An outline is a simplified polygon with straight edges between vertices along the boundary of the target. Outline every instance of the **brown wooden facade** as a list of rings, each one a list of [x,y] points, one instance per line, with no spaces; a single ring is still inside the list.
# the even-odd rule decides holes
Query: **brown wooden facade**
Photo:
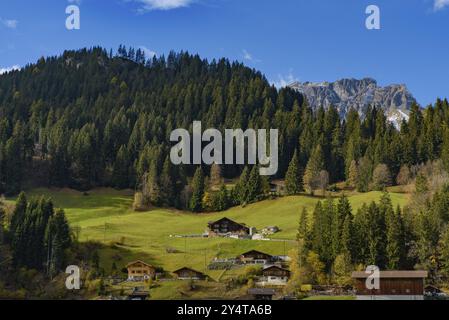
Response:
[[[248,264],[266,264],[272,261],[273,261],[273,256],[270,255],[256,250],[251,250],[251,251],[244,253],[238,257],[237,258],[241,263]]]
[[[135,280],[137,281],[150,279],[154,279],[156,273],[156,269],[151,265],[139,260],[134,262],[129,263],[126,267],[128,271],[128,279],[131,280]]]
[[[385,271],[380,273],[379,282],[380,286],[379,290],[374,289],[372,290],[368,289],[366,283],[369,274],[362,272],[354,272],[352,276],[355,282],[355,287],[357,296],[424,296],[424,290],[425,280],[427,277],[427,272],[423,271]]]
[[[204,280],[208,277],[203,273],[187,267],[183,267],[185,268],[182,268],[173,272],[177,277],[178,279],[183,280]]]
[[[262,273],[264,277],[272,277],[285,278],[289,278],[290,276],[290,271],[286,269],[276,266],[270,266],[264,269],[263,269]]]
[[[238,223],[230,219],[226,218],[222,218],[222,219],[213,222],[209,222],[208,226],[209,230],[209,234],[210,236],[219,235],[230,234],[245,235],[249,235],[250,233],[250,229],[246,225]]]

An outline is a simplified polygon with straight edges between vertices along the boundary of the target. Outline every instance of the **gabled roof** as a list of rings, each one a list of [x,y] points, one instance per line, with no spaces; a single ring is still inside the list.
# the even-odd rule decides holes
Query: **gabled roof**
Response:
[[[380,274],[380,278],[396,278],[407,279],[416,278],[420,279],[421,278],[423,279],[428,277],[428,272],[426,271],[381,271]],[[357,279],[365,279],[372,275],[371,273],[367,273],[363,271],[359,272],[353,272],[352,274],[352,278]]]
[[[140,263],[144,265],[149,267],[154,268],[153,266],[144,262],[140,260],[136,260],[138,261],[131,262],[126,265],[127,268],[135,264]]]
[[[276,269],[288,272],[290,273],[290,271],[289,270],[275,265],[270,265],[272,266],[267,266],[263,268],[263,271],[266,271],[274,268],[275,269]]]
[[[204,273],[198,271],[188,267],[185,267],[181,268],[177,270],[176,270],[172,272],[176,274],[184,270],[192,271],[193,272],[198,274],[205,275]]]
[[[211,225],[219,223],[223,221],[228,221],[241,226],[247,228],[248,228],[245,224],[236,222],[226,217],[225,217],[223,218],[222,218],[216,221],[211,221],[207,224]]]
[[[270,257],[274,257],[272,255],[259,251],[255,250],[251,250],[247,252],[241,254],[240,256],[243,256],[248,255],[252,253],[265,255]]]

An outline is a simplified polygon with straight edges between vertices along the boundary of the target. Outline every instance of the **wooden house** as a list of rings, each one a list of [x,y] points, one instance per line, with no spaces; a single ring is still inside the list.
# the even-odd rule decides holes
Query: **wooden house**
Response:
[[[129,263],[126,267],[128,272],[128,281],[142,281],[155,278],[156,270],[153,266],[146,263],[142,261],[139,260],[134,262]]]
[[[367,285],[367,281],[371,274],[366,272],[355,272],[351,275],[355,282],[356,295],[358,300],[424,300],[424,286],[425,280],[428,276],[427,271],[381,271],[379,279],[379,289],[370,289]]]
[[[210,237],[216,236],[231,235],[249,236],[251,232],[251,229],[245,225],[234,221],[227,218],[223,218],[217,221],[213,221],[208,223],[208,232]]]
[[[138,287],[134,288],[132,292],[129,294],[127,299],[129,300],[140,301],[144,301],[148,299],[150,295],[148,291],[143,290],[143,288],[136,288]]]
[[[243,264],[259,264],[264,265],[268,264],[274,260],[274,257],[268,254],[256,250],[252,250],[245,253],[244,253],[238,257],[237,258],[238,261]]]
[[[290,271],[281,267],[273,265],[274,266],[269,266],[263,269],[262,273],[263,275],[262,282],[263,280],[264,285],[286,285],[290,277]]]
[[[276,294],[276,290],[272,289],[260,288],[253,288],[248,290],[248,294],[252,299],[257,300],[264,301],[268,301],[273,300],[273,298]]]
[[[208,277],[203,273],[187,267],[184,267],[173,272],[177,277],[177,279],[182,280],[204,280]]]

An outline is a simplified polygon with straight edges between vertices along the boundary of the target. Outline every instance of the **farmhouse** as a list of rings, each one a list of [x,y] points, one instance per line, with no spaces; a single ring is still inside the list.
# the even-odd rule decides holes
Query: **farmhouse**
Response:
[[[263,276],[262,281],[263,285],[279,285],[281,286],[286,285],[290,277],[290,271],[286,269],[276,266],[272,265],[274,266],[269,266],[264,268],[262,272]]]
[[[237,258],[238,261],[243,264],[258,264],[265,265],[272,261],[273,261],[274,257],[268,254],[255,250],[251,250],[251,251],[244,253],[238,257]]]
[[[251,229],[245,225],[238,223],[227,218],[223,218],[217,221],[209,222],[208,226],[209,232],[208,230],[209,237],[220,236],[230,235],[247,236],[251,234]]]
[[[142,261],[139,260],[134,262],[129,263],[126,267],[128,272],[128,281],[142,281],[154,278],[156,273],[156,269],[152,266]]]
[[[203,280],[207,278],[208,277],[204,274],[200,272],[190,268],[186,267],[184,267],[173,272],[177,277],[180,280]]]
[[[365,272],[353,272],[352,277],[355,281],[356,294],[358,300],[424,300],[424,282],[428,275],[427,271],[381,271],[379,280],[380,286],[379,290],[375,289],[371,290],[367,288],[366,282],[370,274]]]

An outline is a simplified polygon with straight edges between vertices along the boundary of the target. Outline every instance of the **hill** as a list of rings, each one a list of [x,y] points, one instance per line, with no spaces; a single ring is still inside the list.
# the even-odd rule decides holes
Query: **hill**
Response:
[[[146,212],[132,212],[132,193],[128,191],[116,191],[108,189],[101,189],[90,192],[88,196],[74,190],[58,190],[36,189],[29,193],[30,196],[46,195],[52,198],[56,206],[65,208],[68,219],[72,227],[80,226],[80,240],[85,241],[92,240],[102,242],[106,247],[101,252],[102,266],[109,271],[115,256],[117,264],[121,267],[134,260],[141,259],[170,271],[185,265],[202,270],[214,257],[231,258],[249,250],[256,249],[278,255],[287,254],[294,244],[301,208],[307,208],[311,214],[319,198],[304,196],[296,196],[264,201],[243,208],[239,207],[231,209],[225,212],[208,214],[193,214],[185,212],[162,209],[156,209]],[[198,238],[178,238],[174,236],[203,234],[209,221],[217,220],[226,217],[260,229],[273,225],[280,227],[281,231],[273,236],[273,240],[282,239],[287,241],[251,241],[215,238],[210,239]],[[354,194],[348,198],[355,212],[365,203],[379,200],[382,195],[379,191],[365,194]],[[393,204],[404,206],[408,201],[408,194],[391,193]],[[175,249],[180,253],[168,253],[166,249]],[[217,273],[212,272],[212,276],[218,276]]]

